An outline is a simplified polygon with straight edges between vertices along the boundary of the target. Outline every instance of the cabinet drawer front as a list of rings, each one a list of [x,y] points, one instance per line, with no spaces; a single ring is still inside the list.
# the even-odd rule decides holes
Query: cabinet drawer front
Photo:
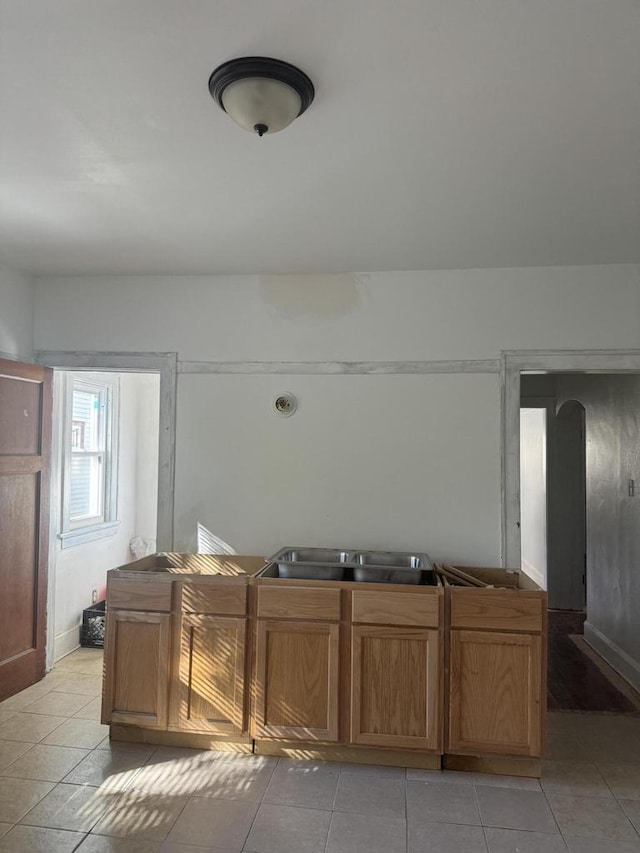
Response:
[[[246,612],[246,597],[247,589],[246,585],[240,585],[220,583],[202,583],[194,582],[181,584],[181,599],[183,612],[244,616]]]
[[[258,596],[257,617],[309,619],[325,621],[340,621],[340,604],[341,590],[336,588],[279,586],[260,586]]]
[[[109,579],[107,598],[109,609],[148,611],[163,611],[167,612],[171,610],[171,593],[172,583],[168,581],[144,581],[121,578]]]
[[[506,590],[488,590],[456,589],[450,591],[451,603],[451,627],[462,628],[516,631],[539,633],[543,627],[543,594]]]
[[[400,592],[374,591],[354,591],[352,599],[352,622],[357,623],[396,625],[404,626],[438,627],[440,623],[440,596],[438,590],[434,589],[420,593],[405,594]]]

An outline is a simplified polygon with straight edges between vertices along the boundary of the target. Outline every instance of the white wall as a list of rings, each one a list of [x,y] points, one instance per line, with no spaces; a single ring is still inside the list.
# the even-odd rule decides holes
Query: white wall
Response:
[[[546,408],[521,408],[520,415],[521,524],[521,548],[522,570],[543,589],[547,589],[547,517]]]
[[[155,552],[157,515],[158,478],[160,374],[135,374],[136,392],[137,425],[136,438],[137,444],[135,497],[136,495],[135,530],[136,535],[151,543],[151,549]]]
[[[9,357],[27,361],[32,359],[34,329],[35,295],[35,281],[30,275],[0,265],[0,357]]]
[[[239,550],[264,554],[283,544],[344,543],[358,546],[423,547],[440,556],[488,565],[499,562],[500,443],[498,374],[419,376],[179,376],[178,389],[175,527],[177,548],[191,547],[197,519]],[[622,266],[416,272],[323,276],[48,278],[37,281],[35,348],[118,351],[177,351],[181,360],[429,360],[498,358],[501,349],[640,347],[640,266]],[[269,411],[273,395],[286,389],[300,396],[300,410],[289,420],[278,418]]]
[[[606,659],[640,690],[640,633],[638,619],[638,603],[640,599],[640,488],[635,498],[628,495],[628,479],[640,481],[640,377],[629,375],[606,376],[588,375],[558,376],[558,405],[572,398],[585,405],[586,435],[587,501],[587,621],[584,635]]]
[[[158,400],[154,401],[156,413],[154,425],[153,405],[149,406],[149,397],[158,386],[158,378],[134,374],[120,374],[118,497],[117,517],[120,523],[115,536],[61,549],[58,540],[52,574],[55,579],[54,618],[54,660],[58,659],[78,646],[82,611],[92,603],[92,591],[97,589],[99,601],[105,597],[107,570],[132,560],[129,548],[130,539],[139,534],[138,519],[142,519],[155,540],[155,530],[150,518],[154,517],[157,500],[157,468]],[[156,479],[150,474],[155,469]],[[55,501],[57,511],[59,501]]]

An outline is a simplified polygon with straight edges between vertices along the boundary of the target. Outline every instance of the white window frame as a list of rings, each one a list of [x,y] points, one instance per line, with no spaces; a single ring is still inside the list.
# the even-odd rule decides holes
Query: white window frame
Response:
[[[65,372],[63,376],[62,397],[62,491],[61,528],[58,535],[63,549],[115,535],[120,524],[117,517],[118,475],[119,403],[120,389],[119,376],[83,372]],[[75,389],[98,393],[105,407],[104,424],[105,435],[103,500],[102,505],[103,511],[102,516],[73,521],[70,517],[72,442],[73,393]]]

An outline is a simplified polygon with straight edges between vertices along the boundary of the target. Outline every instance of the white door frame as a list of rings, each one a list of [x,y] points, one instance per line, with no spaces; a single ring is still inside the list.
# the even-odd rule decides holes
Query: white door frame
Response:
[[[68,370],[86,370],[142,373],[147,372],[160,373],[159,436],[157,534],[157,550],[168,551],[173,549],[175,458],[177,353],[151,353],[60,351],[40,351],[36,353],[36,362],[54,368]]]
[[[157,522],[157,550],[169,551],[173,549],[176,410],[177,385],[177,353],[148,353],[61,351],[40,351],[35,354],[36,363],[63,370],[82,370],[145,373],[158,373],[160,377],[158,487]],[[55,569],[59,511],[58,502],[52,501],[49,558],[48,600],[47,607],[50,616],[49,627],[53,626],[53,612],[55,597]],[[55,468],[60,465],[61,447],[61,435],[54,422],[52,453],[52,485],[60,480]],[[46,663],[47,671],[54,665],[54,632],[50,629],[47,634]],[[54,382],[54,396],[60,393],[59,383]],[[54,397],[54,413],[59,402],[59,397]]]
[[[502,565],[519,572],[521,567],[520,526],[520,375],[522,371],[534,370],[552,373],[640,373],[640,350],[635,349],[619,350],[510,350],[501,352],[501,409],[502,525]]]

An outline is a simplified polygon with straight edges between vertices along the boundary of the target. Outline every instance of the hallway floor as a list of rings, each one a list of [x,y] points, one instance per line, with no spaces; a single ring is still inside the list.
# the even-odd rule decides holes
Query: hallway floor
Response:
[[[45,680],[0,704],[0,851],[15,853],[259,853],[562,853],[640,853],[640,718],[635,716],[561,712],[550,712],[548,754],[542,780],[380,767],[311,763],[174,748],[108,743],[108,728],[99,724],[101,653],[83,648],[61,661]]]

